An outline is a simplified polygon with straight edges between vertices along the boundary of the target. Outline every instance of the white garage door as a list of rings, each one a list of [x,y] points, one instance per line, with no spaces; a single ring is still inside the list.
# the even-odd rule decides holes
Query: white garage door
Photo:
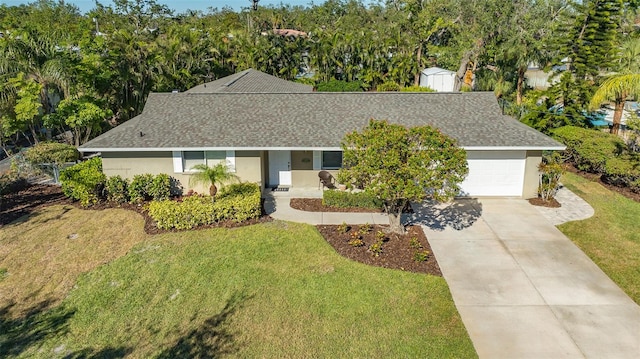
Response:
[[[522,196],[524,182],[526,151],[467,151],[467,155],[469,167],[469,175],[461,185],[464,195],[475,196]]]

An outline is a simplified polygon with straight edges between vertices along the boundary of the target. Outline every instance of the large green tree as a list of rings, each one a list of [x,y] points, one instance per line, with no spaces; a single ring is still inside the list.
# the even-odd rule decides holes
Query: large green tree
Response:
[[[457,146],[456,141],[430,126],[407,128],[397,124],[372,119],[362,131],[355,131],[346,135],[342,141],[343,157],[343,167],[338,174],[338,180],[352,188],[359,188],[381,200],[389,217],[391,231],[395,233],[404,233],[405,229],[401,221],[402,210],[412,201],[422,201],[429,197],[439,201],[448,201],[460,192],[459,185],[468,173],[468,168],[465,150]]]

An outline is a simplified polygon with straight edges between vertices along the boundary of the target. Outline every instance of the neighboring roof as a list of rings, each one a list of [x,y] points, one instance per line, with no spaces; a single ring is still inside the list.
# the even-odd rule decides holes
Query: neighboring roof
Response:
[[[423,69],[421,73],[428,76],[428,75],[441,74],[447,74],[451,75],[456,73],[455,72],[437,67],[430,67],[430,68]]]
[[[313,91],[313,86],[287,81],[265,73],[253,69],[249,69],[211,82],[199,85],[186,91],[188,93],[304,93]]]
[[[457,139],[464,148],[487,149],[564,149],[561,144],[537,131],[507,116],[503,116],[493,92],[445,93],[314,93],[291,94],[233,94],[151,93],[142,114],[79,147],[84,152],[135,150],[235,149],[288,149],[339,148],[341,140],[347,132],[363,128],[371,118],[384,119],[407,126],[430,125]]]

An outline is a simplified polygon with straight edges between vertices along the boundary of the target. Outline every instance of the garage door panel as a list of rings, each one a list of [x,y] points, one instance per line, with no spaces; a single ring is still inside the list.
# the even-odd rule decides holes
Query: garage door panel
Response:
[[[522,151],[480,151],[476,152],[468,152],[469,175],[461,185],[462,191],[464,195],[475,196],[521,196],[524,182],[525,164],[525,153]]]

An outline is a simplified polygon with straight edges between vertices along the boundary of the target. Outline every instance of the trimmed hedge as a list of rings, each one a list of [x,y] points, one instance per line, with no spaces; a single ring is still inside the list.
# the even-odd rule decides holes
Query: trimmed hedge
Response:
[[[261,215],[261,196],[260,187],[254,183],[241,183],[227,186],[222,189],[220,194],[213,199],[209,196],[186,196],[182,202],[166,200],[150,202],[149,214],[156,222],[159,229],[189,229],[199,226],[229,220],[239,223]]]
[[[571,126],[565,126],[552,131],[554,137],[564,143],[567,147],[565,153],[570,161],[580,170],[600,174],[603,181],[610,184],[621,187],[629,187],[635,192],[640,192],[640,161],[635,157],[628,154],[624,142],[618,136],[599,131]]]
[[[99,199],[107,177],[102,172],[102,161],[98,156],[91,159],[62,170],[60,174],[61,186],[63,192],[66,196],[75,200],[80,201],[81,205],[86,206],[97,203]]]
[[[344,208],[353,207],[375,209],[379,209],[383,207],[383,202],[375,197],[364,192],[354,192],[331,190],[323,191],[323,205]]]
[[[640,163],[628,157],[614,157],[606,161],[604,172],[601,178],[606,183],[622,187],[629,187],[636,191],[638,182],[640,179]]]
[[[578,169],[589,172],[598,173],[604,172],[607,160],[611,158],[619,155],[624,151],[625,145],[623,141],[617,136],[599,131],[572,126],[565,126],[552,131],[553,136],[567,146],[565,153],[569,157],[568,160],[574,163]]]

